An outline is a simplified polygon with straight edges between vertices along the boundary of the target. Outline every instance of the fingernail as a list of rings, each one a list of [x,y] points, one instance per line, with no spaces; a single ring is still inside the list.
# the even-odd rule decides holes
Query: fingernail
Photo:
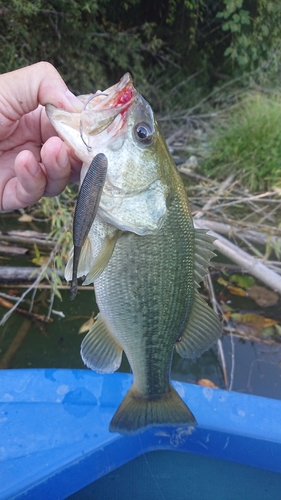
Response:
[[[39,164],[36,160],[31,152],[29,152],[25,162],[25,167],[29,173],[32,177],[36,177],[42,173],[42,170]]]
[[[68,101],[74,109],[76,111],[81,111],[83,107],[83,105],[79,99],[68,89],[65,94],[66,97]]]
[[[64,145],[62,145],[62,146],[57,157],[57,161],[58,165],[62,168],[68,168],[69,164],[69,159],[66,151],[64,147]]]

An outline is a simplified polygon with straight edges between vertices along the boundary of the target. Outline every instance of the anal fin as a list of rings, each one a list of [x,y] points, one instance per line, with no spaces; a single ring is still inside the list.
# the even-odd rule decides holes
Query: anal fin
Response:
[[[192,358],[197,357],[210,348],[221,335],[221,325],[218,317],[212,308],[202,299],[196,293],[194,300],[189,319],[184,331],[181,335],[181,339],[175,346],[176,350],[181,357],[186,358]]]
[[[118,369],[121,363],[122,355],[122,348],[117,343],[111,334],[102,316],[99,314],[94,324],[90,329],[88,333],[85,337],[81,345],[81,356],[85,364],[91,369],[100,373],[112,373]]]

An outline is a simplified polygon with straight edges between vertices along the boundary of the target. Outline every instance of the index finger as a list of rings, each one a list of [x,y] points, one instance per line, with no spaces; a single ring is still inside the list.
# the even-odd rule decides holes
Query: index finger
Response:
[[[0,98],[0,114],[10,123],[18,120],[24,115],[36,109],[39,104],[45,105],[50,103],[57,107],[64,109],[68,111],[81,110],[82,106],[81,102],[72,94],[56,69],[49,62],[41,62],[1,75],[0,76],[1,93]]]

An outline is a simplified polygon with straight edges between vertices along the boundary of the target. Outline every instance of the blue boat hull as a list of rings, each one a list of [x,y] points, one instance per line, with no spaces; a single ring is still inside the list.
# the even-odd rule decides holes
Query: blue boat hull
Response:
[[[118,405],[133,381],[130,374],[101,375],[85,370],[28,369],[24,370],[5,370],[0,373],[0,500],[17,499],[63,499],[120,466],[140,455],[155,450],[169,450],[202,455],[240,463],[281,473],[281,401],[201,387],[174,381],[174,386],[196,416],[198,423],[197,427],[153,427],[135,436],[124,436],[108,433],[109,423]]]

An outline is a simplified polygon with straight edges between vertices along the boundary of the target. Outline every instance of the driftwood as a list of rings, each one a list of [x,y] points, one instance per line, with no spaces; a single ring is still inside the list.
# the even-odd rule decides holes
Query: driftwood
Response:
[[[208,230],[209,234],[216,238],[215,245],[221,253],[231,260],[239,265],[243,269],[253,276],[261,281],[266,285],[281,294],[281,277],[265,264],[240,248],[213,230]],[[194,224],[195,228],[204,229],[209,229],[204,219],[195,219]]]
[[[14,283],[23,282],[31,282],[35,281],[42,272],[41,268],[29,267],[20,267],[0,266],[0,283],[9,283],[16,282]],[[50,276],[51,274],[50,272],[46,271],[45,275]],[[62,278],[62,273],[58,270],[57,273]]]
[[[11,229],[13,230],[2,231],[0,234],[3,235],[13,236],[20,237],[28,238],[30,239],[37,238],[41,240],[45,240],[49,237],[48,233],[35,231],[33,230],[19,230]]]
[[[32,247],[35,245],[38,247],[48,248],[52,248],[55,246],[55,242],[51,240],[46,240],[35,238],[29,239],[31,238],[16,236],[12,236],[1,234],[0,237],[0,241],[6,242],[9,243],[14,243],[23,244],[27,246]]]
[[[209,210],[219,199],[222,194],[228,189],[229,189],[233,182],[234,176],[230,175],[227,179],[219,185],[216,195],[211,197],[205,204],[202,209],[203,210],[196,213],[195,217],[196,219],[201,218],[203,214]]]
[[[25,319],[21,327],[14,338],[9,347],[3,356],[0,361],[0,369],[5,369],[9,367],[11,361],[21,345],[27,335],[29,330],[32,323],[29,319]]]
[[[30,319],[40,321],[46,323],[50,323],[54,321],[52,319],[40,314],[35,313],[22,308],[16,307],[14,310],[20,314]],[[13,308],[14,308],[14,304],[8,300],[3,298],[4,297],[0,297],[0,306],[5,308],[9,310]]]
[[[8,245],[1,245],[0,243],[0,254],[2,254],[12,256],[20,256],[25,255],[28,251],[28,249],[26,248]]]
[[[231,224],[224,223],[206,219],[205,218],[201,220],[203,221],[205,227],[221,234],[224,234],[230,236],[236,236],[244,240],[245,239],[253,242],[259,244],[266,245],[270,242],[281,245],[281,237],[276,236],[273,234],[268,234],[256,231],[238,227]]]
[[[40,282],[44,276],[46,272],[48,272],[49,267],[54,260],[54,259],[59,247],[59,243],[57,242],[55,247],[54,248],[51,252],[47,261],[38,271],[38,274],[36,278],[18,299],[11,309],[3,316],[0,322],[0,326],[5,324],[5,323],[11,315],[13,312],[19,305],[25,297],[29,292],[33,291],[33,298],[35,293],[35,292]]]

